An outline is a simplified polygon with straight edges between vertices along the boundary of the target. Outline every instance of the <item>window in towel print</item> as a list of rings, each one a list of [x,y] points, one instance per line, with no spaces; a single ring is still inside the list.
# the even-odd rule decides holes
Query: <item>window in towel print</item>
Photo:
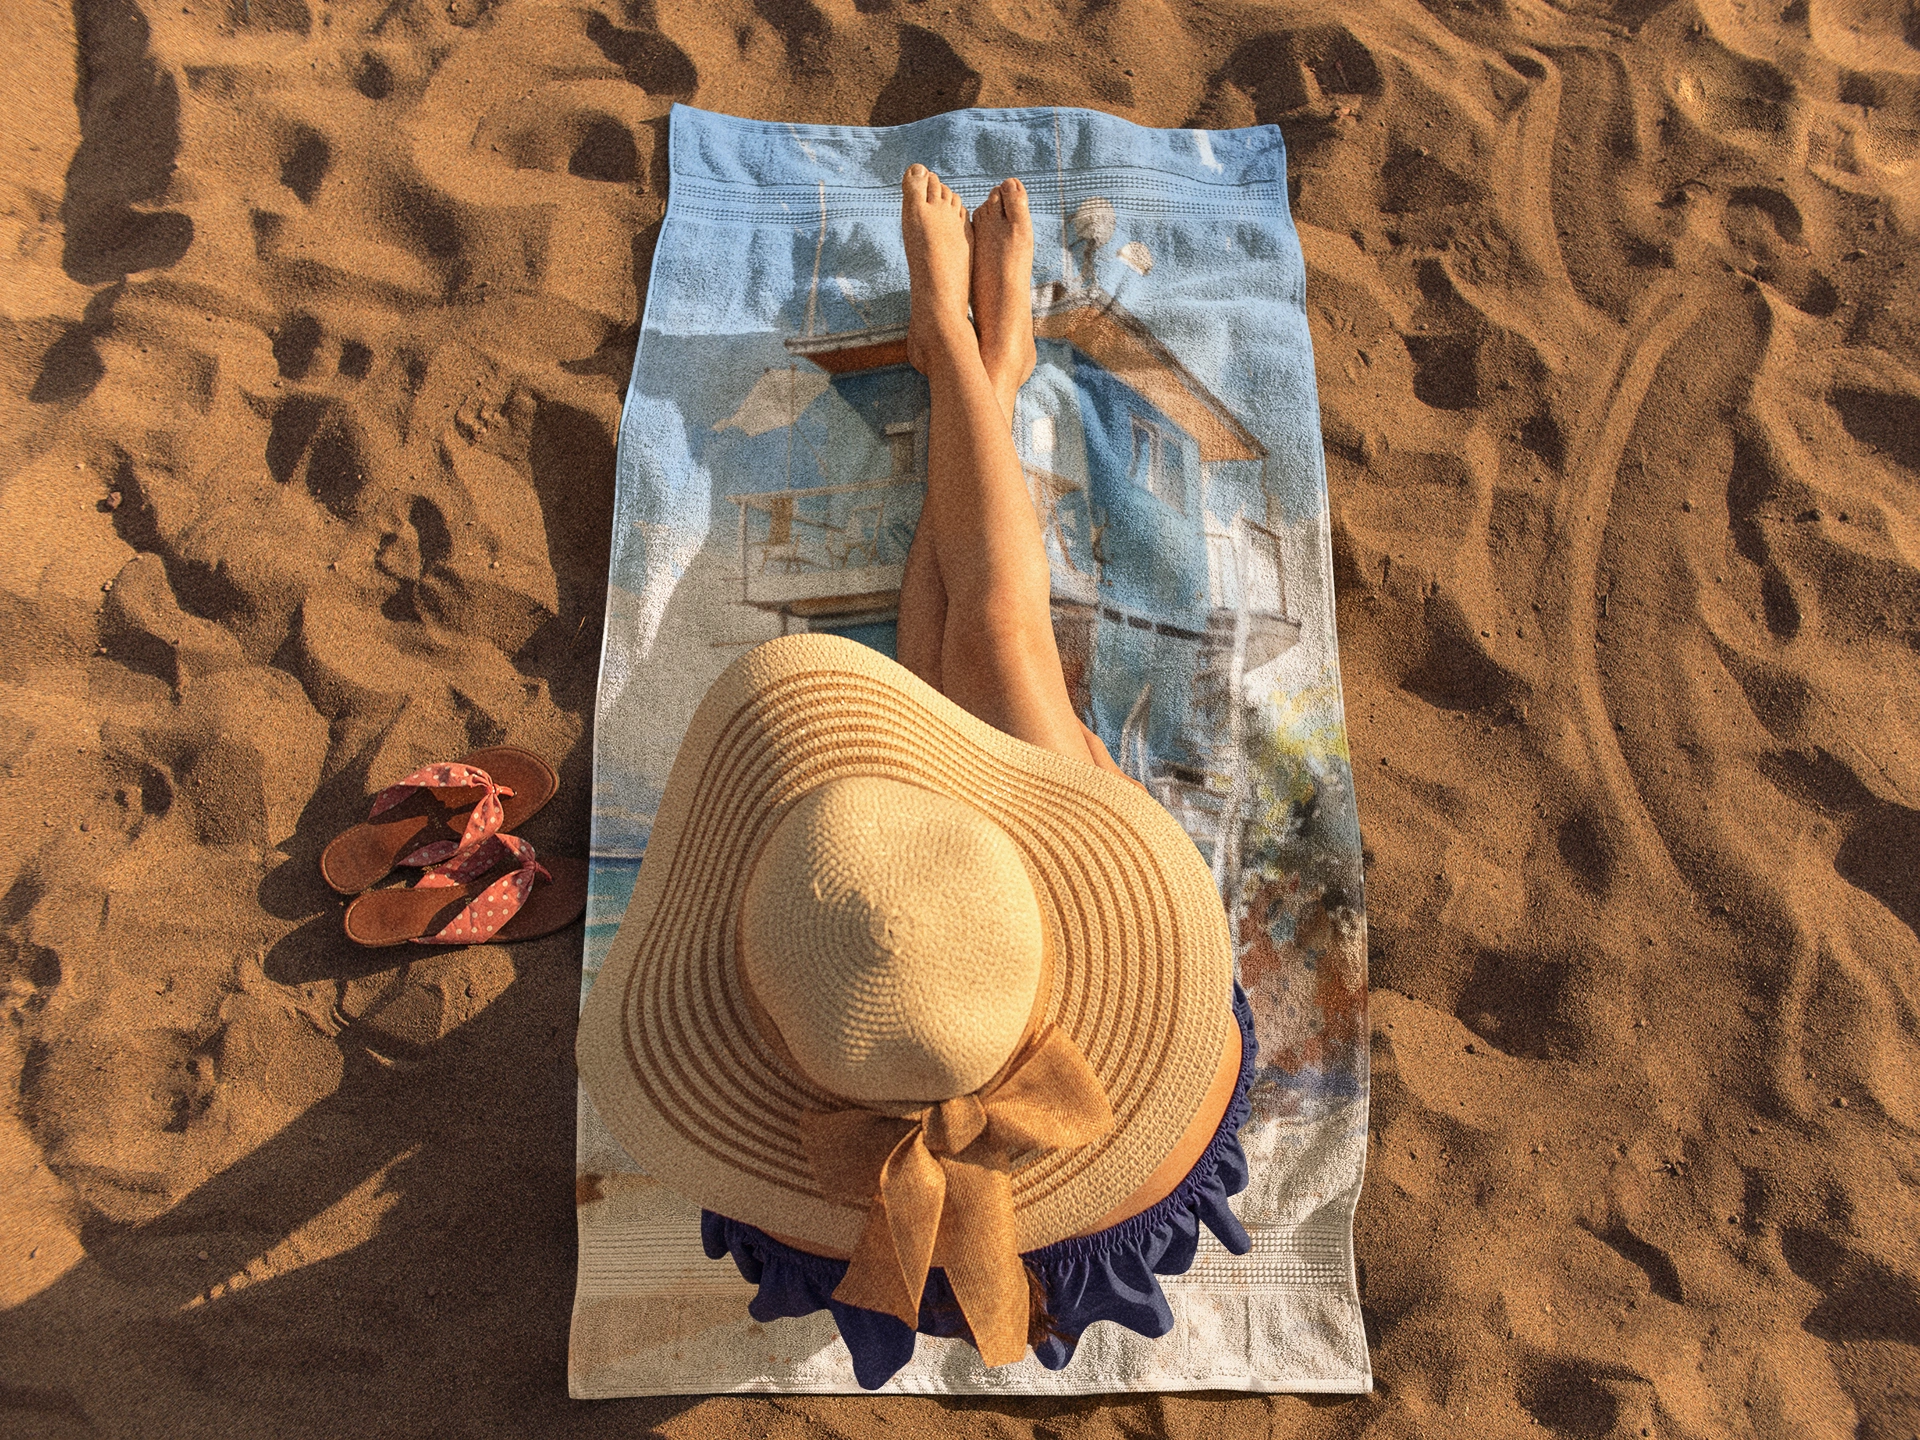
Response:
[[[1034,415],[1029,425],[1029,445],[1031,452],[1037,456],[1052,456],[1056,442],[1055,422],[1053,416],[1046,414]]]
[[[916,425],[910,422],[886,426],[886,433],[890,457],[890,476],[903,477],[915,474],[915,437]]]
[[[1223,530],[1210,516],[1206,536],[1208,551],[1209,602],[1214,608],[1231,610],[1243,606],[1256,614],[1283,616],[1286,610],[1278,536],[1263,526],[1244,519]]]
[[[1185,479],[1179,442],[1158,424],[1136,415],[1132,419],[1133,454],[1131,476],[1133,483],[1149,491],[1183,514],[1186,510]]]

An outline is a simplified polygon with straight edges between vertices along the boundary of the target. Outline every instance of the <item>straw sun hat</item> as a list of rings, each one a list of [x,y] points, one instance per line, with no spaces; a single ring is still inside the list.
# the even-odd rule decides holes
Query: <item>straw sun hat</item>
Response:
[[[1000,733],[872,649],[836,636],[796,635],[763,643],[731,665],[700,703],[666,784],[634,895],[582,1016],[577,1051],[581,1075],[605,1123],[649,1173],[712,1210],[853,1261],[835,1298],[915,1322],[928,1264],[943,1265],[986,1363],[1007,1364],[1025,1353],[1028,1293],[1019,1254],[1084,1231],[1134,1193],[1174,1148],[1203,1102],[1223,1053],[1231,972],[1229,929],[1206,866],[1180,826],[1132,783]]]

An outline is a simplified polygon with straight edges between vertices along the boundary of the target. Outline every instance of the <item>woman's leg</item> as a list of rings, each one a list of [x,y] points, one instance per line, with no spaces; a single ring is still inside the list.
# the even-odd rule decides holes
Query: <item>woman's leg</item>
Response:
[[[944,693],[941,653],[946,623],[947,598],[934,553],[932,518],[924,505],[905,562],[898,611],[896,654],[901,664],[930,686]]]
[[[1032,371],[1035,360],[1031,304],[1032,233],[1021,182],[1011,179],[995,190],[970,218],[969,238],[985,236],[984,243],[971,246],[970,297],[981,362],[1010,429],[1016,394]],[[906,561],[900,600],[897,651],[901,663],[936,689],[943,689],[940,659],[947,622],[947,597],[935,552],[933,512],[923,509]]]
[[[1017,393],[1034,371],[1037,356],[1034,341],[1032,295],[1034,237],[1026,193],[1020,180],[1009,178],[973,214],[972,304],[983,362],[1011,429]],[[1075,717],[1075,724],[1085,742],[1089,758],[1098,768],[1120,773],[1099,737]],[[1046,624],[1051,635],[1050,606]]]
[[[1011,435],[1008,414],[982,359],[981,343],[967,317],[973,275],[965,207],[931,172],[916,164],[903,179],[903,229],[912,286],[908,357],[928,378],[932,394],[927,491],[920,524],[931,527],[916,579],[924,584],[930,560],[946,599],[937,663],[941,691],[962,707],[1008,734],[1075,759],[1092,758],[1069,701],[1052,631],[1047,557]],[[903,584],[902,649],[926,665],[928,606],[909,605]]]
[[[904,568],[897,650],[904,665],[971,712],[1023,740],[1117,771],[1099,738],[1080,724],[1070,705],[1053,636],[1045,548],[1010,437],[1014,399],[1034,366],[1031,296],[1033,237],[1024,189],[1016,179],[1002,183],[973,215],[969,234],[964,209],[936,178],[916,165],[903,181],[903,225],[915,298],[909,358],[928,375],[934,396],[927,500]],[[977,334],[956,324],[953,301],[960,249],[971,239],[969,288]]]

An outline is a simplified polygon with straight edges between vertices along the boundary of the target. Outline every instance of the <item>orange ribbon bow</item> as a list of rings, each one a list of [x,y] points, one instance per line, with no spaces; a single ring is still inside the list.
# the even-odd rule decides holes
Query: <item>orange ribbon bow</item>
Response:
[[[1069,1035],[1049,1024],[1003,1076],[974,1093],[930,1105],[885,1111],[857,1108],[803,1114],[802,1139],[816,1178],[830,1195],[870,1203],[865,1226],[834,1298],[844,1303],[893,1315],[914,1328],[927,1275],[933,1263],[943,1267],[986,1366],[1015,1363],[1026,1354],[1029,1284],[1017,1249],[1010,1162],[1017,1155],[1079,1147],[1111,1131],[1115,1119],[1102,1085]]]

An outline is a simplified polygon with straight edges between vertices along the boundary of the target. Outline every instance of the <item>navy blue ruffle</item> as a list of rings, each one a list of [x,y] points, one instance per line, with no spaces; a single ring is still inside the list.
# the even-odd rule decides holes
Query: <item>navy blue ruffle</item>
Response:
[[[1034,1348],[1035,1357],[1048,1369],[1061,1370],[1071,1361],[1079,1336],[1096,1320],[1110,1320],[1151,1339],[1170,1331],[1174,1319],[1156,1276],[1184,1274],[1193,1264],[1203,1223],[1233,1255],[1247,1253],[1251,1242],[1227,1202],[1248,1184],[1248,1164],[1237,1134],[1249,1114],[1256,1045],[1251,1007],[1237,983],[1231,1003],[1242,1034],[1242,1061],[1236,1089],[1212,1141],[1181,1183],[1161,1201],[1127,1220],[1092,1235],[1056,1242],[1023,1255],[1045,1288],[1055,1333]],[[864,1389],[877,1389],[912,1359],[917,1333],[893,1316],[840,1303],[831,1297],[849,1263],[797,1250],[744,1223],[703,1210],[702,1235],[706,1255],[716,1260],[730,1254],[743,1277],[759,1288],[748,1313],[761,1323],[829,1309],[850,1352],[856,1379]],[[943,1269],[934,1267],[924,1288],[917,1332],[944,1338],[972,1338]]]

